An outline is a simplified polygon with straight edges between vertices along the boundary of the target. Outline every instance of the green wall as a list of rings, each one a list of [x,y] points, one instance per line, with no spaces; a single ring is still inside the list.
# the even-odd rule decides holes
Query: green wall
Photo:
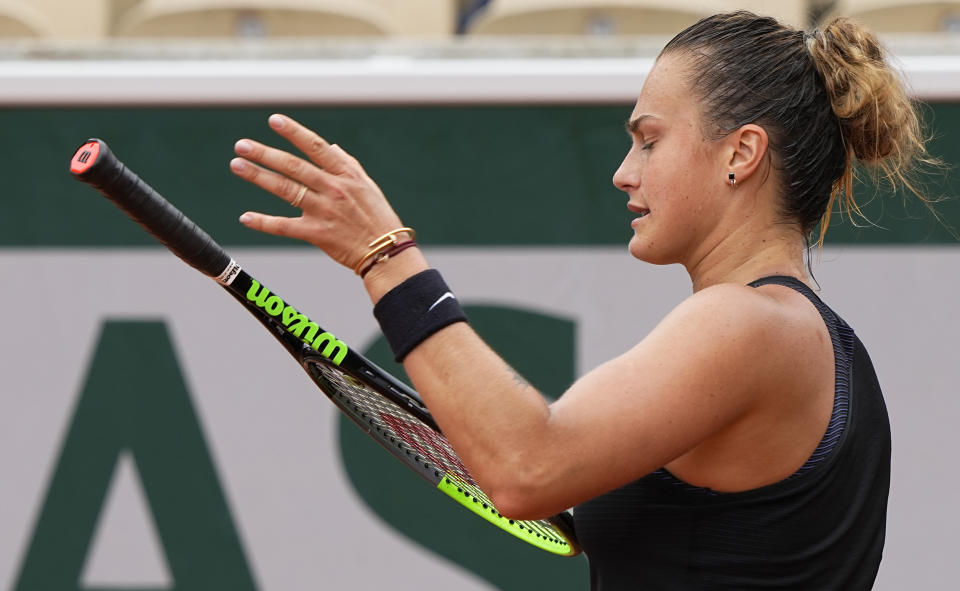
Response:
[[[285,111],[356,155],[389,196],[403,219],[417,228],[422,242],[428,245],[512,244],[623,244],[630,234],[624,196],[609,181],[629,144],[622,125],[631,107],[625,106],[367,107],[296,108]],[[291,242],[257,234],[241,227],[235,218],[246,209],[285,212],[283,204],[232,176],[227,168],[235,139],[245,136],[272,142],[275,137],[266,127],[267,108],[97,108],[0,110],[0,124],[6,132],[4,212],[0,220],[0,246],[113,246],[150,245],[152,240],[111,206],[71,180],[66,167],[76,147],[89,137],[102,137],[122,160],[225,245],[287,245]],[[873,199],[866,211],[884,229],[856,227],[838,220],[830,230],[831,243],[955,243],[951,233],[918,204],[898,198]],[[960,144],[950,140],[960,128],[960,104],[942,103],[927,109],[934,136],[932,152],[949,163],[960,163]],[[957,191],[958,170],[928,178],[930,196],[953,196]],[[954,201],[939,204],[940,215],[955,226],[960,219],[960,206]],[[866,200],[876,193],[872,188],[860,186],[857,194]]]

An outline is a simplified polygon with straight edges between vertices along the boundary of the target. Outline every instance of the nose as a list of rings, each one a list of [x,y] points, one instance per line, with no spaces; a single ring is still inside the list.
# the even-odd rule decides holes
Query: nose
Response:
[[[637,162],[634,162],[634,151],[632,148],[627,154],[614,174],[612,180],[614,185],[620,190],[629,193],[639,187],[640,179],[640,169]]]

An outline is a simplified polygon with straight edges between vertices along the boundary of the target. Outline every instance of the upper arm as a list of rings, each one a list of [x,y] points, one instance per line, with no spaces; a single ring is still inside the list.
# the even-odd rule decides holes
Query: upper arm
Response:
[[[546,463],[558,467],[553,476],[559,488],[567,491],[573,504],[622,485],[664,465],[741,419],[755,408],[759,394],[782,375],[782,363],[769,357],[776,356],[776,308],[751,288],[736,286],[716,286],[692,296],[678,307],[635,347],[583,376],[551,408]]]

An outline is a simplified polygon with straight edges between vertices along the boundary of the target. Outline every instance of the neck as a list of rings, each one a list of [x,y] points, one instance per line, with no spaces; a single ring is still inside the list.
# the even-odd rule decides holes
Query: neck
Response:
[[[807,283],[808,279],[803,257],[804,245],[801,235],[794,228],[781,224],[772,224],[760,229],[743,226],[725,234],[720,240],[716,241],[703,253],[685,265],[691,278],[694,292],[719,283],[734,283],[744,285],[758,278],[773,275],[793,276]]]

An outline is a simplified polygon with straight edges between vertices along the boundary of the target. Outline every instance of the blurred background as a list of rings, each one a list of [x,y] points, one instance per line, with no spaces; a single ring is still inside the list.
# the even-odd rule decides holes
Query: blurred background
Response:
[[[0,300],[6,312],[0,333],[0,589],[23,591],[169,589],[185,590],[428,589],[586,589],[586,560],[548,557],[477,521],[402,469],[343,419],[269,337],[212,283],[179,262],[92,190],[73,181],[66,170],[75,149],[89,137],[104,138],[119,157],[223,244],[245,268],[357,349],[395,372],[357,279],[308,247],[244,230],[235,218],[248,208],[289,215],[286,205],[232,177],[227,168],[236,139],[250,137],[274,143],[265,121],[273,111],[289,113],[357,156],[385,191],[467,307],[474,326],[545,394],[558,396],[575,377],[638,342],[690,289],[682,268],[639,265],[625,251],[631,216],[610,178],[630,144],[622,126],[660,48],[680,29],[709,14],[743,8],[810,30],[835,15],[852,16],[878,31],[907,81],[931,132],[931,151],[948,165],[925,180],[939,216],[863,177],[857,188],[870,221],[834,216],[824,251],[812,254],[822,296],[855,328],[871,352],[892,415],[894,451],[887,547],[876,589],[955,588],[956,475],[953,451],[960,446],[956,372],[960,254],[956,238],[960,118],[960,3],[905,0],[88,0],[0,0],[0,122],[3,144],[0,226]]]

